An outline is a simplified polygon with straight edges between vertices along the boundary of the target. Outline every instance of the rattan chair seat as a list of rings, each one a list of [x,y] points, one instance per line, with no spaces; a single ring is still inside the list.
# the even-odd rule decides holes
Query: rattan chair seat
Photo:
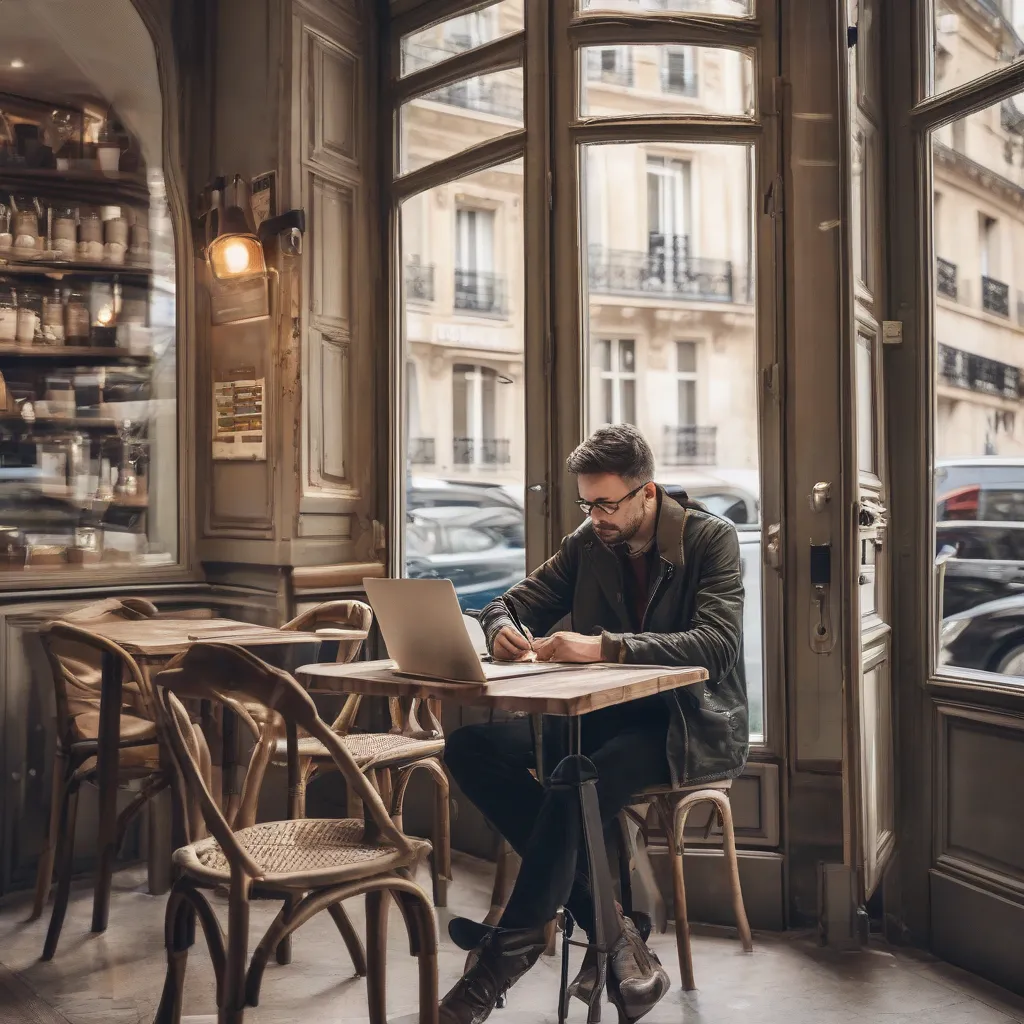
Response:
[[[391,865],[405,861],[392,846],[364,841],[364,821],[357,819],[298,819],[260,823],[236,832],[235,837],[245,851],[264,871],[264,882],[277,882],[290,888],[313,887],[313,883],[322,884],[334,876],[343,879],[355,872],[361,876],[388,871]],[[194,875],[221,880],[230,877],[230,864],[213,836],[176,851],[174,862]]]
[[[395,733],[350,733],[340,737],[360,768],[368,765],[381,766],[398,763],[405,763],[439,755],[444,749],[445,739],[419,739]],[[315,760],[330,761],[330,755],[324,745],[314,737],[298,737],[298,757],[309,757]],[[277,744],[273,758],[275,764],[286,764],[287,752],[286,740],[282,737]]]

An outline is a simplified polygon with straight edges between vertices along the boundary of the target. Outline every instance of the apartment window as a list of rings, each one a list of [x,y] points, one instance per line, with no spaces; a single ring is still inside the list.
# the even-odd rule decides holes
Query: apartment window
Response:
[[[636,423],[636,378],[635,341],[631,339],[603,339],[598,339],[594,349],[600,383],[598,416],[591,418],[601,424]]]
[[[588,79],[626,86],[633,85],[633,71],[632,48],[627,46],[612,46],[614,47],[588,48],[586,54]]]
[[[647,161],[647,194],[648,250],[651,280],[670,290],[679,282],[687,278],[688,261],[692,254],[690,231],[690,162],[649,155]]]
[[[504,281],[494,271],[495,232],[495,215],[493,211],[474,208],[459,208],[456,212],[456,236],[455,309],[486,314],[502,314],[505,310]]]
[[[697,343],[690,341],[677,341],[676,346],[677,410],[677,425],[682,426],[695,426],[697,421]]]
[[[997,232],[997,220],[984,214],[979,214],[979,253],[981,273],[984,278],[993,278],[997,276],[995,262],[995,244]]]
[[[688,96],[697,96],[696,50],[692,46],[663,47],[662,78],[662,88],[664,92]]]
[[[453,459],[454,465],[475,466],[506,464],[509,460],[509,442],[496,437],[498,374],[492,368],[470,364],[456,364],[453,368]]]

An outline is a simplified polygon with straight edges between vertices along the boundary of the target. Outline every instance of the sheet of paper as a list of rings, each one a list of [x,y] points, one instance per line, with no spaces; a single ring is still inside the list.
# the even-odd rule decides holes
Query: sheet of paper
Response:
[[[257,378],[253,367],[233,368],[218,376],[213,385],[213,458],[219,460],[239,460],[262,461],[266,459],[266,440],[264,410],[265,378]]]

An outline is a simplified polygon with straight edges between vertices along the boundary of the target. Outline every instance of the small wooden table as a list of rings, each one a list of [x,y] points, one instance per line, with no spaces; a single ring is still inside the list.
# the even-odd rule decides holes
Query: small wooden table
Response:
[[[344,664],[313,664],[297,669],[296,678],[312,693],[352,693],[393,698],[434,698],[496,710],[565,717],[569,720],[569,755],[556,769],[557,784],[575,788],[579,794],[584,842],[588,856],[594,907],[596,949],[604,976],[604,960],[620,933],[610,868],[604,843],[592,764],[581,754],[581,720],[587,713],[707,680],[707,670],[695,667],[625,666],[601,664],[544,673],[533,672],[480,684],[447,682],[398,674],[392,661]],[[564,932],[558,1021],[565,1022],[568,1009],[568,955],[572,926],[570,922]],[[597,1000],[590,1006],[589,1021],[599,1020],[603,984],[597,987]],[[538,775],[543,779],[543,754],[539,742],[543,730],[536,728]]]
[[[90,631],[119,645],[136,661],[147,679],[169,661],[198,641],[217,641],[259,650],[295,646],[295,656],[317,658],[322,642],[365,639],[367,632],[359,630],[331,630],[322,634],[276,629],[228,619],[157,619],[89,623]],[[97,760],[97,783],[100,795],[98,831],[100,842],[97,885],[95,889],[92,928],[94,932],[105,931],[109,912],[111,867],[116,853],[117,790],[119,725],[122,706],[122,667],[117,655],[103,653]],[[169,849],[150,849],[150,891],[156,894],[167,891],[170,874]],[[229,737],[225,722],[225,750],[233,750],[233,737]],[[152,843],[152,847],[164,847],[170,843]]]

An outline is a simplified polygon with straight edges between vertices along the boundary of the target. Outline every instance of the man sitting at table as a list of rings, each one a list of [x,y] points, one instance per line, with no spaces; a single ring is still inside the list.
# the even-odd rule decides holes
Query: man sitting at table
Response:
[[[600,429],[569,456],[567,470],[577,478],[579,505],[586,519],[551,559],[483,611],[480,620],[493,658],[505,661],[535,659],[563,662],[701,666],[709,672],[708,683],[673,690],[593,712],[582,719],[582,753],[595,764],[601,821],[608,828],[633,794],[654,785],[688,785],[740,775],[748,752],[748,714],[742,650],[743,588],[738,540],[733,525],[694,502],[674,500],[653,482],[654,458],[645,438],[633,426],[617,425]],[[531,772],[536,765],[530,721],[523,718],[459,728],[448,738],[444,761],[462,790],[522,858],[521,872],[496,930],[454,922],[452,937],[465,946],[477,940],[472,966],[441,1003],[441,1021],[450,1024],[479,1024],[489,1015],[500,995],[532,967],[545,947],[545,927],[562,905],[592,937],[593,915],[586,858],[564,840],[572,832],[563,811],[555,811],[556,792],[544,789]],[[609,957],[609,993],[625,1021],[634,1021],[650,1010],[668,990],[668,976],[631,921],[621,917],[622,933]],[[543,752],[548,773],[567,751],[565,720],[545,718]],[[589,953],[571,991],[586,1000],[596,982],[596,958]],[[571,631],[548,632],[570,615]]]

